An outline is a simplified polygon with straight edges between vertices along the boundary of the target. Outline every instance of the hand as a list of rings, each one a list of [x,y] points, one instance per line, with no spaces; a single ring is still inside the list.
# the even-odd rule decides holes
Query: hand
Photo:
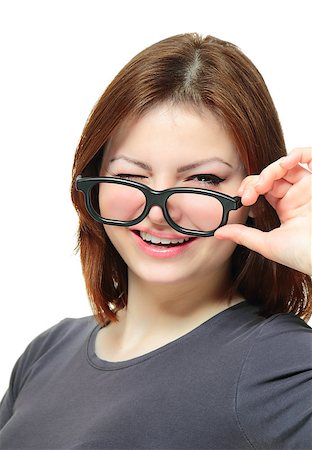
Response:
[[[240,187],[238,193],[242,198],[243,206],[250,206],[254,204],[260,195],[264,195],[268,202],[273,206],[277,213],[281,223],[280,227],[274,229],[268,232],[263,232],[259,230],[242,225],[236,224],[225,225],[216,231],[215,235],[216,239],[229,239],[259,253],[269,259],[312,276],[312,168],[312,148],[297,148],[287,155],[274,162],[267,167],[258,175],[252,175],[245,178]],[[307,164],[308,169],[303,167],[298,163]]]

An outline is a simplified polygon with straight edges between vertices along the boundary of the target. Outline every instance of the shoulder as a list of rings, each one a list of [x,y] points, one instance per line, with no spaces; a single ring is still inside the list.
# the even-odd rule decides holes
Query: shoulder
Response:
[[[80,337],[85,338],[89,330],[91,331],[96,325],[95,319],[91,316],[80,318],[66,318],[60,321],[60,322],[49,328],[37,336],[28,346],[24,352],[32,355],[34,359],[53,347],[61,344],[66,341],[76,340]]]
[[[303,320],[300,317],[290,313],[279,313],[266,318],[261,315],[257,306],[244,302],[232,308],[232,313],[227,316],[226,328],[233,334],[239,336],[244,342],[248,342],[247,346],[249,352],[245,360],[245,364],[256,357],[259,352],[263,357],[263,350],[267,356],[271,354],[274,359],[281,357],[286,353],[293,352],[294,358],[299,359],[302,357],[311,355],[312,333],[312,328]]]
[[[280,372],[290,374],[293,369],[297,372],[311,366],[312,360],[312,330],[310,326],[297,316],[290,314],[276,314],[263,322],[259,329],[259,333],[252,346],[249,354],[245,362],[245,370],[256,370],[257,366],[263,370],[265,369],[272,376],[275,370],[275,375]]]
[[[311,406],[312,372],[312,330],[310,326],[297,316],[290,314],[278,314],[264,320],[258,327],[258,331],[243,362],[237,388],[236,403],[237,420],[252,444],[257,448],[274,448],[278,449],[299,448],[306,448],[311,444],[312,434],[312,410]],[[272,442],[272,447],[268,445]]]
[[[9,387],[0,405],[0,430],[13,414],[15,400],[28,379],[35,375],[36,370],[40,372],[41,368],[48,361],[55,361],[55,356],[59,354],[59,360],[66,361],[67,357],[81,347],[97,324],[93,316],[78,319],[66,318],[43,332],[34,339],[26,348],[15,364],[11,375]]]
[[[286,354],[291,354],[296,360],[304,359],[311,356],[310,351],[311,349],[312,329],[307,323],[297,316],[292,314],[282,313],[280,314],[276,314],[267,319],[263,320],[258,329],[258,335],[251,348],[250,357],[256,356],[258,352],[265,351],[266,357],[270,356],[274,357],[274,361],[279,360]],[[283,359],[283,366],[287,362]]]
[[[246,301],[237,304],[215,317],[214,324],[215,332],[220,340],[227,342],[230,340],[238,344],[239,350],[244,349],[242,356],[245,362],[246,362],[258,352],[262,353],[263,349],[267,352],[280,354],[280,350],[290,350],[300,348],[300,354],[304,354],[307,349],[311,346],[312,328],[306,322],[296,315],[288,313],[279,313],[266,318],[259,313],[259,307]],[[248,354],[245,360],[246,350]]]
[[[11,378],[11,383],[13,382],[14,389],[13,394],[17,395],[17,393],[25,381],[33,365],[42,358],[59,353],[73,352],[75,348],[79,348],[85,342],[92,330],[97,325],[93,316],[79,318],[67,318],[54,325],[40,334],[30,343],[17,361],[13,370]]]
[[[298,317],[292,314],[276,314],[258,324],[257,331],[251,340],[249,350],[243,362],[241,370],[240,381],[243,386],[249,379],[249,384],[255,387],[259,384],[262,386],[264,382],[273,382],[273,380],[279,380],[279,386],[282,379],[294,376],[297,381],[300,374],[306,375],[308,370],[312,375],[312,329],[308,324]]]

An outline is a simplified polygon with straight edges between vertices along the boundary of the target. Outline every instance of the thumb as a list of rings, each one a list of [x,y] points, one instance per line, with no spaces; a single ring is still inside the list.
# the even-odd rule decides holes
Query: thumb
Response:
[[[242,245],[265,256],[266,251],[266,247],[265,241],[266,237],[266,233],[254,228],[249,227],[239,224],[229,224],[231,225],[226,225],[220,228],[214,233],[214,237],[221,240],[231,240],[237,244]]]

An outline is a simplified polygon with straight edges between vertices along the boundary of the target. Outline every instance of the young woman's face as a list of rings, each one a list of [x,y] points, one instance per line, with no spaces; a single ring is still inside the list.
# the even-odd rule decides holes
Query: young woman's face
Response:
[[[171,106],[164,104],[149,111],[145,116],[127,123],[120,127],[109,142],[104,156],[100,175],[130,179],[146,185],[156,190],[162,190],[172,187],[185,187],[204,188],[235,196],[245,174],[232,141],[216,117],[208,110],[203,113],[197,113],[193,109],[182,106]],[[128,267],[129,274],[154,283],[177,283],[182,282],[199,283],[207,281],[207,275],[227,276],[230,263],[230,258],[235,246],[233,242],[217,240],[213,237],[192,238],[185,242],[170,242],[184,239],[188,236],[173,229],[166,221],[159,206],[153,206],[145,219],[140,223],[130,228],[104,225],[106,233]],[[228,223],[245,223],[249,211],[244,207],[230,213]],[[107,199],[104,191],[100,189],[99,198],[100,209],[107,208]],[[177,211],[172,211],[172,217],[178,219],[186,211]],[[157,238],[167,241],[152,244],[151,239],[157,242]]]

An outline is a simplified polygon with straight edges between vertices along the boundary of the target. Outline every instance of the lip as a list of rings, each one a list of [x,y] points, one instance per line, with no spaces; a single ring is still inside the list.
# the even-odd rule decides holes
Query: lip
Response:
[[[135,242],[140,249],[147,255],[156,258],[172,258],[178,256],[182,254],[188,250],[190,246],[192,246],[194,242],[198,240],[198,238],[190,237],[190,240],[182,244],[175,246],[166,248],[165,246],[154,246],[149,244],[142,239],[135,231],[140,231],[138,230],[130,230]],[[159,231],[157,234],[153,233],[154,236],[166,238],[171,239],[179,239],[175,236],[167,237],[165,236],[171,236],[167,234],[163,236],[159,236]],[[149,234],[153,234],[150,231]],[[185,235],[184,238],[188,236]]]

